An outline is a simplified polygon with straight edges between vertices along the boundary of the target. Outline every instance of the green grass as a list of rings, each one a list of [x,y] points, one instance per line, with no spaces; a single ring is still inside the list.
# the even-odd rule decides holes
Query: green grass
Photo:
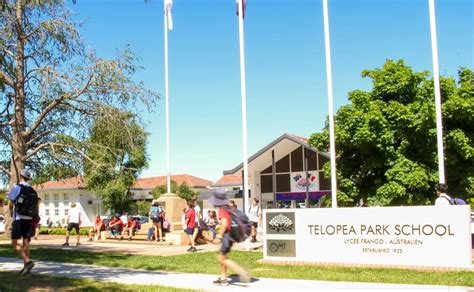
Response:
[[[229,256],[251,272],[253,277],[283,278],[316,280],[366,282],[426,284],[437,285],[474,286],[474,272],[434,272],[407,270],[403,269],[371,268],[330,267],[312,266],[279,266],[256,263],[262,256],[262,252],[243,252],[233,251]],[[174,256],[144,256],[106,253],[95,253],[50,249],[32,249],[32,259],[83,264],[91,264],[103,266],[133,268],[179,272],[215,274],[219,274],[219,267],[216,257],[216,253],[197,253]],[[10,246],[0,246],[0,256],[13,257],[13,252]]]
[[[98,291],[141,291],[145,292],[152,291],[176,292],[185,291],[197,291],[195,290],[174,288],[170,287],[151,285],[128,285],[116,283],[95,281],[90,280],[76,279],[60,277],[55,277],[43,275],[31,275],[26,278],[20,276],[15,272],[6,272],[0,271],[0,291],[4,292],[11,291],[11,292],[18,291]]]

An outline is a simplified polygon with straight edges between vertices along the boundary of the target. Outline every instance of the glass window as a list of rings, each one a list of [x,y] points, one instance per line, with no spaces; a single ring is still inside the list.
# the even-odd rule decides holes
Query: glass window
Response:
[[[54,202],[54,206],[55,208],[59,208],[59,202]]]
[[[295,150],[291,152],[291,171],[294,172],[299,171],[303,171],[302,151],[302,147],[300,147]]]
[[[64,215],[67,216],[68,214],[69,209],[65,208],[67,209],[64,209]]]
[[[64,201],[69,201],[70,196],[68,195],[70,194],[64,194]]]
[[[54,194],[54,201],[59,201],[59,194]]]
[[[265,174],[272,173],[272,165],[271,165],[265,169],[261,172],[261,174]]]
[[[277,192],[289,192],[291,191],[290,178],[290,174],[280,174],[276,175],[276,188]]]
[[[309,149],[305,149],[305,155],[308,161],[308,171],[317,170],[317,153],[314,151]]]
[[[319,163],[318,161],[320,171],[322,169],[323,169],[324,164],[325,164],[330,161],[330,159],[320,154],[318,155]]]
[[[59,208],[55,208],[55,216],[59,216]]]
[[[50,216],[50,212],[49,208],[46,208],[45,211],[45,216]]]
[[[48,203],[50,199],[50,195],[48,194],[44,194],[45,205],[46,204]]]
[[[324,172],[322,171],[320,171],[319,174],[319,182],[320,190],[331,190],[331,183],[329,178],[325,178],[324,176]]]
[[[290,172],[290,164],[289,166],[290,160],[290,156],[288,155],[284,157],[283,158],[276,162],[276,172],[279,173],[286,172]]]
[[[262,175],[261,178],[261,193],[273,193],[273,182],[272,175]]]

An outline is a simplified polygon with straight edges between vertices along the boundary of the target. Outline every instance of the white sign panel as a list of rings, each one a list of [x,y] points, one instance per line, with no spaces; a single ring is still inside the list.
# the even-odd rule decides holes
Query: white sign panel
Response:
[[[324,263],[365,264],[384,265],[471,268],[470,206],[436,206],[404,207],[344,208],[330,209],[282,209],[264,210],[264,259],[290,261]]]
[[[306,172],[302,171],[300,172],[293,172],[289,175],[291,175],[290,181],[291,179],[291,192],[296,193],[301,192],[305,192],[306,190],[307,185],[309,185],[309,192],[318,191],[319,189],[319,183],[318,172],[316,171],[308,171],[307,179],[306,176]]]

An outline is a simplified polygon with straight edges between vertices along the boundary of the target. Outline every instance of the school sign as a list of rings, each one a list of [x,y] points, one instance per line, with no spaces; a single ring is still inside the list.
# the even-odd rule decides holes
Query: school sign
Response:
[[[323,263],[360,264],[464,268],[471,268],[471,251],[470,206],[449,206],[445,207],[421,206],[419,207],[395,207],[316,209],[272,209],[264,210],[264,259],[269,260]]]

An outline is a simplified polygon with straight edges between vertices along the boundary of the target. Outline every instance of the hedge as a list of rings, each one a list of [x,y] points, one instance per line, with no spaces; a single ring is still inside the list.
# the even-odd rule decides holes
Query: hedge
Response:
[[[66,235],[66,227],[62,228],[54,227],[56,228],[51,228],[41,227],[39,231],[39,234],[59,235]],[[83,227],[85,228],[80,228],[80,235],[88,236],[89,227]],[[70,234],[72,235],[76,235],[76,233],[75,229],[73,229]]]

